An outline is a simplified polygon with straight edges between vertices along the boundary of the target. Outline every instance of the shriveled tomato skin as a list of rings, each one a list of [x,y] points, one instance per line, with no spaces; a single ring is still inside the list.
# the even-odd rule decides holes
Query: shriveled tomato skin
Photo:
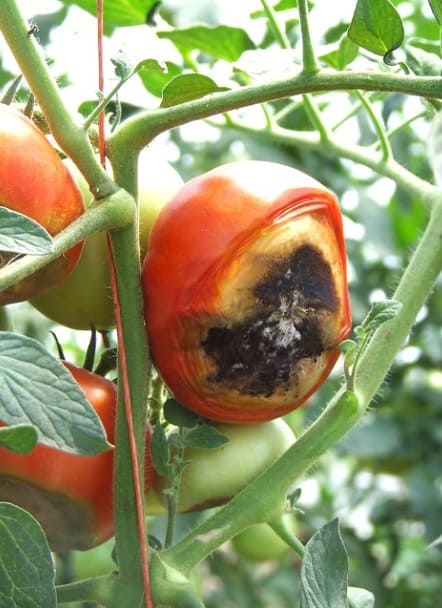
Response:
[[[159,215],[151,236],[150,248],[142,268],[146,323],[154,364],[175,397],[189,408],[206,417],[220,422],[239,423],[263,421],[278,417],[302,404],[327,377],[339,355],[337,346],[349,333],[351,320],[346,273],[346,257],[341,214],[335,196],[313,178],[288,166],[264,161],[241,161],[221,166],[188,182]]]
[[[0,104],[0,205],[21,213],[41,224],[51,235],[55,235],[70,224],[82,214],[84,209],[81,193],[56,151],[38,128],[22,113],[4,104]],[[81,242],[59,258],[16,285],[0,291],[0,305],[27,299],[51,285],[57,284],[70,274],[83,248]],[[0,252],[0,265],[7,263],[11,256]]]

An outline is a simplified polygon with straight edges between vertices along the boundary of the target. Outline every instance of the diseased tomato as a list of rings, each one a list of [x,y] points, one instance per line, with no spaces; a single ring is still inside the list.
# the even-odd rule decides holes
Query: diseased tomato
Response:
[[[20,455],[0,447],[0,500],[12,502],[31,512],[42,525],[52,549],[58,551],[77,549],[85,550],[102,543],[113,535],[113,450],[91,456],[81,456],[70,454],[42,445],[38,445],[28,454]],[[111,381],[86,370],[65,362],[65,366],[72,374],[103,423],[109,442],[114,443],[115,410],[117,395],[117,388]],[[153,472],[150,462],[146,458],[146,489],[151,486]]]
[[[41,224],[51,235],[55,235],[79,217],[84,211],[81,193],[56,151],[37,127],[22,113],[4,104],[0,104],[0,205],[21,213]],[[46,266],[17,284],[0,291],[0,305],[24,300],[61,281],[71,272],[82,250],[82,242]],[[15,255],[0,251],[0,266],[5,265]]]
[[[154,364],[172,393],[185,406],[210,419],[232,423],[261,421],[278,417],[301,405],[327,377],[339,355],[338,344],[349,334],[351,322],[346,273],[346,258],[341,215],[335,196],[311,177],[285,165],[261,161],[241,161],[221,166],[186,183],[160,214],[152,233],[150,247],[142,268],[146,323]]]
[[[115,322],[108,262],[106,237],[105,233],[97,233],[87,239],[80,259],[72,274],[61,284],[31,299],[31,303],[46,316],[58,323],[74,329],[87,330],[93,326],[97,329],[113,328]],[[140,245],[142,260],[146,252],[153,224],[160,210],[182,185],[183,181],[174,168],[167,162],[156,157],[148,150],[144,150],[140,155],[138,171],[139,175],[139,184]],[[68,164],[80,186],[86,205],[92,201],[87,183],[72,163]]]
[[[177,508],[178,512],[196,511],[224,504],[282,455],[295,442],[295,437],[291,429],[283,419],[278,419],[267,422],[245,425],[216,424],[215,428],[222,434],[228,437],[229,441],[219,447],[209,449],[185,448],[183,456],[184,460],[189,462],[182,472],[178,495]],[[158,496],[165,503],[164,491],[168,486],[168,479],[156,476],[153,483]]]

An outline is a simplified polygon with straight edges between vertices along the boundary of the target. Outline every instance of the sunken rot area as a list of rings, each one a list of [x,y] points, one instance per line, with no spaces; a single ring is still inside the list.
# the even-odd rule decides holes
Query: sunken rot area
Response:
[[[335,197],[311,177],[284,165],[260,161],[243,161],[224,165],[187,183],[163,211],[154,227],[149,251],[143,266],[143,282],[146,299],[145,313],[153,359],[158,370],[176,398],[189,408],[209,418],[223,422],[253,422],[275,418],[301,405],[327,377],[338,357],[338,344],[348,335],[351,325],[346,276],[346,262],[341,215]]]

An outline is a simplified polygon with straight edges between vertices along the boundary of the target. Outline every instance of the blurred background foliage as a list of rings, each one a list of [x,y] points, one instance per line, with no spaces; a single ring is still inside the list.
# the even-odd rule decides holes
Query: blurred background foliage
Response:
[[[368,589],[376,595],[376,608],[425,608],[440,605],[442,594],[442,335],[442,293],[440,282],[420,313],[415,326],[362,424],[322,459],[299,484],[302,491],[296,516],[299,535],[305,542],[322,525],[338,515],[350,563],[350,584]],[[240,111],[234,120],[252,128],[239,130],[219,119],[189,124],[159,138],[151,145],[172,162],[186,180],[230,159],[251,158],[282,161],[310,173],[338,194],[345,218],[354,324],[360,323],[372,302],[390,295],[427,221],[422,201],[367,168],[318,150],[276,140],[262,127],[263,115],[256,107]],[[293,608],[299,586],[300,561],[290,553],[276,560],[257,563],[244,560],[229,544],[210,558],[195,574],[196,583],[204,590],[207,608]],[[66,98],[77,110],[77,99],[93,99],[95,76],[76,59],[78,70],[72,69],[70,35],[75,35],[77,42],[93,32],[93,19],[72,2],[32,2],[33,21],[39,26],[38,36],[66,93]],[[168,0],[149,15],[158,30],[224,23],[247,30],[257,50],[264,50],[272,64],[278,50],[272,30],[258,0],[227,10],[223,2]],[[422,178],[432,179],[425,148],[434,109],[429,103],[395,94],[369,96],[386,132],[393,131],[389,141],[396,159]],[[168,74],[137,80],[121,90],[120,100],[123,117],[141,107],[156,107],[159,102],[151,90],[159,94],[168,77],[198,67],[219,82],[241,80],[245,76],[206,52],[179,53],[170,43],[166,45],[136,47],[140,59],[155,56],[168,62]],[[440,73],[440,29],[426,1],[395,1],[410,45],[398,49],[399,61],[406,60],[422,73]],[[375,147],[377,137],[369,118],[355,95],[340,93],[317,97],[325,122],[331,125],[347,114],[340,131],[341,141]],[[52,324],[27,304],[10,306],[14,329],[44,342],[55,353],[55,346],[49,330],[54,331],[70,359],[82,363],[89,332],[74,332]],[[356,2],[343,2],[341,13],[323,0],[311,2],[315,45],[325,53],[346,33]],[[339,383],[341,370],[338,366],[329,380],[311,399],[309,404],[287,417],[297,434],[314,419]],[[61,578],[72,568],[80,577],[111,569],[110,543],[91,552],[76,555],[61,568]],[[268,112],[288,111],[282,126],[300,131],[312,129],[304,104],[286,100],[269,104]],[[145,24],[127,28],[110,23],[109,58],[124,40],[145,41],[153,28]],[[290,10],[291,2],[275,2],[280,23],[295,50],[300,46],[296,11]],[[4,89],[17,72],[6,52],[0,54],[0,86]],[[381,61],[369,52],[358,53],[357,65],[369,66]],[[201,515],[181,516],[177,533],[188,528]],[[164,522],[158,517],[152,523],[152,533],[161,537]],[[18,95],[26,97],[25,84]],[[126,45],[125,53],[135,52]]]

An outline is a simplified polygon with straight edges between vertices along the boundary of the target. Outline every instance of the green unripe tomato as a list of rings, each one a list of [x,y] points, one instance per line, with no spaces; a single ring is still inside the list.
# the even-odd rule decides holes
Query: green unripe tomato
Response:
[[[234,425],[220,424],[214,425],[218,431],[229,438],[228,442],[216,448],[205,449],[185,448],[184,459],[190,463],[183,469],[178,494],[177,507],[179,512],[197,511],[223,504],[236,494],[282,455],[295,442],[295,437],[291,429],[283,419],[276,419],[269,422],[252,424]],[[168,485],[168,479],[158,477],[154,482],[158,495],[165,501],[163,491]]]
[[[106,233],[96,233],[86,240],[80,260],[68,279],[59,285],[30,300],[34,307],[46,316],[58,323],[74,329],[87,330],[93,326],[97,329],[111,329],[115,324],[107,250]],[[152,227],[160,210],[183,184],[183,180],[172,166],[164,160],[158,159],[150,150],[146,149],[140,154],[138,168],[138,178],[140,230],[139,234],[141,259],[145,256]],[[86,181],[70,161],[67,163],[80,187],[86,206],[93,201]]]
[[[291,550],[288,544],[284,542],[268,524],[264,523],[258,523],[244,530],[232,539],[232,544],[237,554],[248,561],[255,562],[261,562],[280,559],[287,555]],[[296,523],[293,514],[284,514],[283,517],[288,527],[295,533]]]

